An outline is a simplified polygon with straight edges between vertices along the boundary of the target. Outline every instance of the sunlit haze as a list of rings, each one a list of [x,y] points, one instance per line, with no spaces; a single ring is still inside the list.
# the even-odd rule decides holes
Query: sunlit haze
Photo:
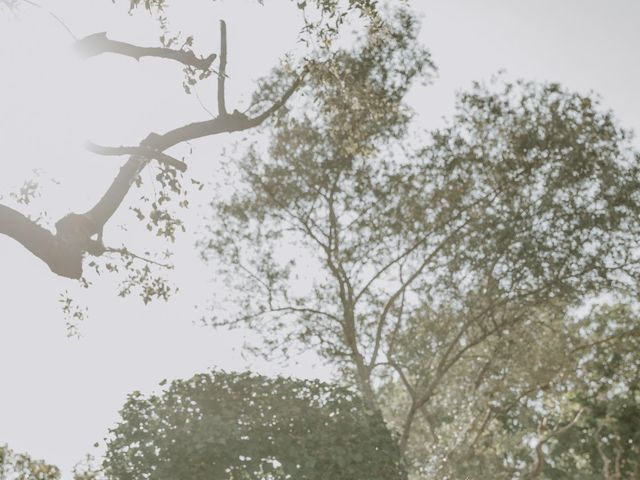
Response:
[[[175,265],[171,280],[180,290],[169,302],[155,301],[145,306],[135,295],[124,299],[115,296],[113,280],[98,281],[87,291],[72,281],[52,275],[47,266],[9,237],[0,236],[0,366],[0,443],[61,466],[66,473],[85,453],[100,452],[91,445],[102,440],[115,421],[128,392],[152,390],[164,378],[184,378],[212,367],[236,370],[249,368],[271,374],[282,372],[298,376],[328,378],[332,373],[309,354],[287,368],[243,357],[244,332],[218,331],[199,322],[210,304],[212,290],[223,288],[194,248],[208,198],[206,191],[194,194],[192,211],[185,219],[188,232],[177,237]],[[162,132],[190,122],[210,118],[204,107],[215,110],[215,78],[197,84],[193,95],[185,95],[182,86],[184,76],[179,65],[145,57],[139,61],[107,54],[81,62],[72,51],[73,38],[104,31],[112,38],[143,45],[157,44],[158,24],[142,11],[127,16],[128,1],[41,0],[42,9],[25,3],[16,14],[0,14],[0,150],[5,167],[0,178],[0,194],[7,196],[19,189],[25,179],[36,179],[42,189],[28,211],[35,216],[46,209],[45,227],[70,211],[81,212],[92,206],[125,159],[93,155],[82,148],[85,139],[108,145],[135,145],[151,131]],[[474,80],[487,80],[502,69],[509,80],[519,78],[559,82],[570,89],[600,94],[604,106],[612,109],[622,125],[640,131],[640,63],[638,59],[640,3],[635,0],[521,0],[413,0],[412,5],[423,17],[421,39],[430,49],[439,72],[432,85],[414,87],[407,100],[416,112],[415,131],[441,126],[452,113],[456,92],[469,87]],[[218,21],[225,18],[229,29],[228,105],[241,111],[249,106],[256,80],[267,74],[294,45],[302,22],[291,2],[222,1],[194,0],[172,7],[171,28],[193,32],[196,52],[207,54],[218,50]],[[213,186],[218,181],[221,151],[243,136],[241,132],[200,140],[170,150],[171,155],[189,162],[189,175]],[[90,315],[77,325],[80,336],[69,338],[59,298],[67,290]],[[123,226],[134,214],[125,207],[109,222],[104,239],[117,246],[124,242]],[[132,251],[144,249],[146,238],[127,239]],[[195,16],[190,13],[194,3],[211,15]],[[49,12],[63,20],[70,33]]]

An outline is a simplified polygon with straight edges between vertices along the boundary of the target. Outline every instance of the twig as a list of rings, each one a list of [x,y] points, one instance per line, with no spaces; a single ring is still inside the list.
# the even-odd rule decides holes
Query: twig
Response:
[[[44,10],[62,26],[76,42],[78,39],[76,36],[66,24],[63,20],[50,10],[43,7],[39,4],[31,0],[22,0],[26,3],[40,9]]]
[[[124,248],[114,248],[108,247],[110,248],[105,248],[105,253],[115,253],[120,255],[124,257],[128,257],[140,260],[144,262],[148,263],[167,269],[173,269],[173,265],[159,262],[153,260],[146,257],[140,256],[135,254],[131,252],[127,249],[123,247]]]
[[[196,98],[199,104],[203,110],[207,113],[213,118],[215,118],[215,116],[206,106],[200,97],[197,91],[193,90]]]
[[[527,478],[531,479],[537,477],[541,474],[545,464],[543,447],[549,440],[566,432],[576,424],[583,412],[582,408],[576,415],[573,420],[566,425],[556,430],[550,432],[539,440],[535,448],[537,458],[534,467]],[[543,426],[541,423],[539,430],[542,430]]]

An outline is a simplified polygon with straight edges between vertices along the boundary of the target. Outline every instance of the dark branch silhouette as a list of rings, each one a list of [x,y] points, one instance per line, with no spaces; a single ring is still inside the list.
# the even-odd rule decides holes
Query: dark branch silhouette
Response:
[[[86,58],[99,55],[105,53],[112,53],[127,56],[138,60],[142,57],[148,56],[174,60],[185,65],[204,71],[208,70],[211,66],[217,55],[212,54],[207,57],[197,57],[192,51],[186,50],[177,50],[168,48],[156,47],[142,47],[123,42],[107,39],[106,32],[102,32],[91,35],[79,40],[75,44],[75,48],[82,56]]]
[[[220,61],[218,75],[218,107],[219,115],[225,115],[227,114],[225,98],[225,81],[227,58],[227,44],[226,23],[222,20],[220,21],[221,35],[221,44]]]
[[[165,150],[180,143],[220,133],[241,131],[257,127],[285,103],[302,83],[306,70],[301,74],[277,101],[262,113],[252,118],[236,110],[227,114],[224,99],[224,85],[226,62],[226,25],[221,21],[221,57],[218,83],[219,115],[212,119],[185,125],[161,134],[151,133],[137,146],[108,147],[89,142],[85,145],[91,152],[103,155],[131,155],[111,183],[103,195],[90,210],[82,214],[70,213],[56,222],[56,234],[52,233],[10,207],[0,205],[0,233],[15,239],[48,265],[53,272],[66,278],[79,279],[82,275],[82,259],[85,254],[99,256],[114,249],[105,248],[102,242],[102,232],[105,225],[121,205],[132,184],[151,159],[173,167],[180,171],[186,171],[186,164],[164,153]],[[203,70],[209,69],[216,55],[198,59],[191,51],[162,48],[146,48],[109,40],[104,33],[98,33],[77,41],[76,48],[86,57],[108,52],[120,54],[138,59],[144,55],[174,60]]]
[[[187,165],[182,161],[168,155],[162,152],[156,151],[151,148],[142,146],[126,146],[114,147],[98,145],[92,142],[86,142],[85,147],[93,153],[108,156],[135,155],[157,160],[159,162],[172,167],[182,172],[186,171]]]
[[[15,239],[34,255],[46,263],[53,272],[61,276],[71,278],[80,278],[82,274],[82,260],[83,252],[72,245],[63,242],[49,231],[19,212],[0,203],[0,233]]]

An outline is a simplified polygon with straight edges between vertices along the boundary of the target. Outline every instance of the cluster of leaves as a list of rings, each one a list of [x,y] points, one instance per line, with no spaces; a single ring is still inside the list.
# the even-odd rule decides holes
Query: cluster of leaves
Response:
[[[105,477],[101,467],[98,466],[95,457],[88,454],[83,460],[75,465],[73,469],[73,480],[105,480]]]
[[[308,46],[319,47],[316,51],[316,56],[321,49],[328,53],[334,41],[340,34],[342,27],[349,22],[350,18],[355,15],[366,20],[370,27],[376,29],[382,27],[383,23],[381,19],[377,0],[349,0],[348,2],[341,0],[292,0],[298,9],[302,12],[305,24],[300,33],[300,40]],[[166,0],[130,0],[130,12],[142,7],[156,17],[161,29],[160,42],[167,48],[182,43],[182,49],[191,50],[194,42],[194,36],[189,36],[182,42],[180,33],[172,33],[168,18],[167,11],[171,3]],[[184,66],[185,78],[183,86],[186,93],[190,94],[192,89],[198,82],[211,76],[215,72],[211,69],[205,71],[199,70],[191,66]],[[264,5],[264,0],[257,0],[257,4]]]
[[[181,32],[173,32],[170,26],[167,10],[170,2],[163,0],[130,0],[129,11],[130,14],[141,7],[155,17],[160,27],[161,33],[159,37],[162,46],[166,48],[174,48],[181,43],[180,50],[193,51],[194,37],[190,35],[183,39]],[[201,70],[189,65],[184,65],[183,70],[185,77],[183,83],[183,88],[187,94],[191,94],[191,88],[195,86],[198,80],[203,80],[210,77],[214,69]]]
[[[175,242],[177,233],[187,231],[180,216],[189,207],[188,189],[183,186],[182,175],[173,168],[160,166],[150,181],[153,185],[153,198],[144,194],[140,196],[136,206],[130,207],[139,221],[144,223],[145,229],[156,234],[154,235],[170,243]],[[136,255],[125,247],[118,249],[112,249],[112,253],[120,257],[123,263],[120,268],[116,262],[108,261],[103,267],[110,272],[125,271],[127,276],[120,282],[119,296],[125,297],[135,290],[146,305],[154,299],[168,300],[177,289],[171,283],[165,274],[174,268],[170,261],[172,254],[168,249],[153,256],[149,251],[144,252],[144,256]],[[91,262],[99,275],[100,267],[97,261]],[[142,179],[138,177],[137,184],[139,188],[143,185]],[[196,184],[200,183],[192,180]]]
[[[29,206],[31,211],[28,217],[40,224],[47,225],[51,220],[46,210],[45,193],[50,194],[50,186],[58,186],[59,182],[47,174],[41,169],[34,169],[30,173],[29,177],[23,180],[21,184],[9,186],[7,195],[0,194],[0,200],[16,207]]]
[[[62,477],[59,468],[53,465],[48,464],[41,460],[34,460],[30,455],[22,453],[16,453],[7,446],[0,445],[0,480],[60,480]],[[101,470],[96,466],[94,457],[87,455],[84,460],[75,465],[72,472],[73,480],[105,480]]]
[[[131,394],[121,413],[122,419],[108,441],[104,467],[107,476],[121,480],[144,478],[225,478],[314,479],[385,480],[406,478],[397,446],[379,414],[367,411],[359,398],[348,390],[318,382],[277,378],[273,379],[250,374],[217,373],[195,375],[191,380],[172,382],[162,394],[146,397],[138,393]]]
[[[305,25],[302,30],[302,40],[308,44],[312,43],[322,48],[330,47],[340,31],[341,27],[351,19],[354,13],[358,14],[360,18],[366,18],[373,29],[379,29],[383,23],[381,19],[379,2],[375,0],[350,0],[346,2],[342,0],[295,0],[299,9],[304,13]]]
[[[66,320],[67,334],[68,337],[79,337],[80,335],[79,324],[87,318],[88,314],[88,310],[86,307],[80,306],[76,300],[70,296],[69,292],[67,291],[61,293],[58,301],[61,305],[63,314]]]
[[[174,268],[171,262],[172,252],[168,249],[154,253],[148,250],[136,253],[123,246],[119,248],[107,248],[105,254],[88,262],[88,266],[97,277],[106,273],[120,275],[118,286],[118,296],[125,297],[136,292],[145,304],[157,299],[168,300],[177,290],[166,274]],[[153,188],[153,197],[143,194],[138,198],[138,203],[130,208],[138,221],[142,222],[146,230],[155,234],[155,236],[171,244],[175,242],[177,234],[186,230],[180,215],[189,207],[188,190],[182,185],[183,181],[181,174],[171,167],[160,166],[149,182]],[[85,276],[82,280],[84,287],[90,286],[91,281]],[[139,177],[135,182],[140,189],[145,182]],[[201,188],[203,184],[193,179],[193,184]]]
[[[36,460],[25,454],[19,454],[14,452],[5,445],[0,445],[0,480],[60,480],[61,476],[58,468],[48,464],[41,460]]]
[[[155,236],[164,238],[171,242],[175,241],[178,232],[186,230],[179,214],[189,207],[188,190],[182,185],[183,181],[182,175],[173,168],[160,166],[151,182],[154,188],[154,194],[153,199],[146,195],[140,196],[138,206],[130,207],[139,221],[146,221],[145,228],[150,232],[155,232]],[[150,210],[146,213],[140,208],[144,205],[148,205]],[[138,177],[137,182],[138,187],[142,186],[142,179]]]

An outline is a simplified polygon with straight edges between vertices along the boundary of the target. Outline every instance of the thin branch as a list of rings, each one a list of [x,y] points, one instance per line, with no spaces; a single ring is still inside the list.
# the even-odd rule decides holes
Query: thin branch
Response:
[[[337,322],[341,320],[334,315],[324,311],[311,308],[297,307],[287,306],[285,307],[273,307],[269,309],[268,313],[288,312],[295,313],[308,314],[324,316],[328,318]]]
[[[413,423],[415,416],[421,407],[417,402],[416,399],[412,399],[410,407],[402,427],[399,442],[398,442],[401,452],[406,452],[408,444],[410,433]]]
[[[400,446],[406,447],[411,430],[412,425],[416,412],[428,402],[444,376],[467,351],[475,347],[499,330],[504,327],[504,323],[500,325],[496,325],[493,329],[487,331],[469,343],[455,354],[451,360],[447,361],[456,344],[464,333],[481,315],[481,314],[466,321],[453,341],[451,342],[444,355],[440,360],[436,369],[436,374],[433,379],[429,382],[428,387],[423,395],[415,401],[406,418],[400,441]]]
[[[26,3],[40,9],[44,10],[55,20],[64,28],[75,41],[78,41],[78,38],[76,36],[65,22],[51,10],[45,8],[41,5],[31,0],[22,0]]]
[[[131,252],[126,248],[112,248],[108,247],[104,249],[106,253],[115,253],[120,255],[124,257],[129,257],[135,259],[167,269],[174,269],[172,264],[158,262],[149,258],[137,255]]]
[[[476,434],[472,442],[469,447],[469,449],[473,449],[477,443],[481,436],[490,422],[494,413],[493,408],[489,407],[486,412],[481,425]]]
[[[391,359],[389,359],[385,362],[381,362],[374,364],[373,368],[380,366],[387,366],[391,368],[397,372],[401,381],[413,402],[416,399],[415,390],[409,381],[404,372],[399,364]]]
[[[296,229],[300,228],[313,240],[326,252],[329,247],[329,245],[321,240],[314,232],[313,227],[323,236],[329,238],[329,235],[323,231],[317,223],[311,219],[309,215],[305,216],[301,216],[291,211],[271,189],[267,188],[260,176],[245,168],[245,173],[258,183],[259,183],[263,190],[271,200],[275,203],[291,218],[288,222],[291,226],[291,228]]]
[[[206,106],[200,97],[197,91],[193,90],[195,96],[199,104],[203,110],[213,118],[217,117],[206,107]]]
[[[220,20],[220,25],[221,46],[220,55],[220,59],[218,75],[218,89],[217,93],[218,99],[218,111],[220,116],[223,116],[227,114],[225,99],[225,81],[227,58],[227,37],[226,24],[224,20]]]
[[[599,454],[602,460],[603,464],[602,468],[604,477],[605,480],[610,480],[611,476],[610,475],[610,468],[609,468],[611,461],[605,453],[602,447],[602,442],[598,437],[602,429],[602,425],[600,425],[594,435],[596,443],[596,447]]]
[[[387,359],[393,356],[395,348],[397,336],[401,326],[402,322],[402,318],[404,313],[406,292],[403,292],[401,298],[396,320],[395,324],[391,332],[387,341]],[[404,282],[403,273],[403,265],[399,265],[399,278],[400,282]]]
[[[576,424],[583,412],[581,408],[572,421],[560,428],[552,431],[547,434],[539,440],[535,448],[536,454],[536,462],[528,476],[529,479],[536,478],[542,473],[545,463],[543,447],[548,441],[566,432]],[[542,423],[540,428],[542,430]]]
[[[250,126],[257,126],[261,124],[265,120],[283,106],[293,94],[301,85],[308,71],[308,67],[305,67],[300,75],[296,79],[279,100],[274,103],[271,107],[266,110],[261,114],[249,120]]]
[[[493,410],[490,406],[486,411],[480,410],[477,415],[475,415],[473,419],[464,432],[460,437],[453,447],[448,450],[444,456],[443,464],[449,464],[456,459],[452,457],[463,448],[467,452],[471,452],[481,435],[489,424],[492,417]],[[482,422],[475,435],[470,445],[468,442],[468,438],[475,429],[477,424],[482,416]]]
[[[626,337],[630,336],[635,335],[640,331],[640,327],[634,327],[634,328],[626,330],[621,331],[601,339],[579,345],[571,350],[570,353],[573,354],[581,350],[587,349],[601,345],[617,339],[621,337]]]
[[[623,450],[620,444],[620,439],[616,437],[615,442],[616,446],[615,448],[614,471],[614,476],[615,480],[622,480],[622,473],[621,469],[622,459]]]
[[[107,156],[136,155],[150,159],[154,159],[161,163],[168,165],[182,172],[186,171],[187,167],[186,163],[157,150],[143,146],[126,146],[114,147],[98,145],[92,142],[85,142],[85,148],[93,153]]]
[[[446,236],[440,243],[423,261],[418,267],[387,300],[380,315],[379,314],[377,329],[375,336],[373,353],[371,357],[374,363],[381,344],[383,329],[389,312],[397,300],[403,293],[421,274],[427,266],[435,257],[467,224],[470,220],[466,220]]]
[[[426,235],[421,237],[404,251],[404,252],[392,259],[373,275],[356,296],[356,302],[368,289],[384,272],[397,263],[411,254],[429,239],[431,235],[431,232]],[[501,187],[496,190],[491,192],[486,195],[479,198],[470,204],[466,206],[453,215],[438,223],[430,228],[431,231],[438,230],[444,226],[452,223],[460,219],[462,215],[469,211],[474,207],[487,200],[491,202],[495,199],[500,192],[502,187]]]
[[[142,57],[154,57],[167,59],[176,61],[184,65],[193,67],[202,71],[208,71],[216,57],[216,54],[212,54],[207,57],[197,57],[191,50],[178,50],[161,47],[142,47],[127,43],[111,40],[107,38],[106,32],[100,32],[88,36],[81,39],[76,42],[75,47],[76,51],[84,58],[92,57],[105,53],[111,53],[118,54],[138,60]]]
[[[395,257],[386,264],[371,277],[356,296],[356,301],[358,301],[361,297],[371,286],[374,282],[384,274],[387,270],[400,261],[408,256],[412,253],[428,240],[430,234],[422,237],[416,242],[408,248],[403,252]]]

